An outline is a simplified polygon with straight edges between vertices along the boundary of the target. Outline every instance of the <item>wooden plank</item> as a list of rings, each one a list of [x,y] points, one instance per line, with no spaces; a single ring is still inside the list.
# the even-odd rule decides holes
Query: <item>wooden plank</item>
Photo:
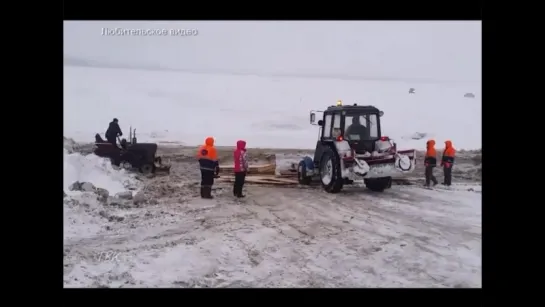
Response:
[[[272,164],[267,164],[263,165],[250,165],[249,167],[248,174],[274,174],[276,169],[276,165]],[[231,166],[224,166],[220,165],[220,173],[225,174],[234,172],[234,168],[231,164]]]
[[[297,180],[290,179],[284,178],[279,178],[272,176],[251,176],[245,178],[245,183],[263,184],[282,185],[294,185],[298,184]],[[220,181],[229,182],[234,182],[234,176],[221,176],[219,179]]]

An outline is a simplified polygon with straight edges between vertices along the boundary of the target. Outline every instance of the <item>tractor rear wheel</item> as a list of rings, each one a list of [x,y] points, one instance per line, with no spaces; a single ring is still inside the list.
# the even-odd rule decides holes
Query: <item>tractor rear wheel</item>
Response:
[[[339,157],[337,155],[331,148],[327,148],[322,155],[320,163],[320,176],[323,188],[326,192],[331,193],[337,193],[342,190],[344,181],[341,174],[340,163]]]

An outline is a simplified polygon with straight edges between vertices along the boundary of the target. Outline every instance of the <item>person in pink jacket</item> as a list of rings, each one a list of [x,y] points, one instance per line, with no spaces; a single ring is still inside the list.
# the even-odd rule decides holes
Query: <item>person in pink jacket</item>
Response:
[[[237,143],[236,148],[234,152],[234,164],[235,180],[233,190],[233,196],[241,198],[246,196],[242,194],[242,190],[245,182],[245,178],[248,170],[248,165],[246,149],[246,142],[243,140],[239,140]]]

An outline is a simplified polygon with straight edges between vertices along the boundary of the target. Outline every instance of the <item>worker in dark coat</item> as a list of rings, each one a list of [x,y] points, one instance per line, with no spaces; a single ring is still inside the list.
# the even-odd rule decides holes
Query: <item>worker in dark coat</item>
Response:
[[[245,182],[245,178],[249,167],[247,158],[246,143],[244,140],[238,140],[237,143],[237,147],[234,152],[234,166],[235,180],[233,190],[233,196],[240,198],[246,197],[243,194],[242,190]]]
[[[428,140],[426,144],[426,152],[424,160],[425,170],[425,186],[428,187],[430,186],[430,182],[434,182],[433,183],[434,186],[438,184],[438,182],[434,175],[433,176],[433,171],[436,166],[437,162],[437,159],[435,145],[435,141],[433,140]]]
[[[452,168],[454,163],[455,157],[455,150],[452,145],[452,141],[448,140],[446,141],[445,142],[445,149],[443,153],[441,162],[441,166],[443,166],[444,176],[444,180],[443,185],[450,186],[452,182]]]
[[[352,119],[352,125],[348,126],[345,132],[345,135],[349,140],[351,135],[358,135],[360,139],[353,139],[354,141],[365,140],[369,138],[369,131],[366,126],[361,124],[359,116],[355,115]]]
[[[118,119],[114,118],[112,122],[109,123],[109,126],[105,134],[107,141],[115,146],[117,137],[123,135],[119,125],[118,123]]]
[[[214,179],[219,173],[219,164],[217,152],[214,146],[214,138],[210,137],[207,137],[204,145],[200,146],[197,152],[197,158],[199,162],[201,174],[201,197],[207,199],[212,199],[213,197],[211,194],[213,183],[214,185]]]

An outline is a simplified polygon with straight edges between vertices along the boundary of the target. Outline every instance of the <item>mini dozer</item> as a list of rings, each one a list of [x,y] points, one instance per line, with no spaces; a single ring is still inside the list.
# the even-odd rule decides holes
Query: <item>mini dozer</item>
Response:
[[[93,153],[101,157],[110,159],[112,165],[123,168],[127,170],[136,170],[143,174],[154,174],[158,172],[169,173],[170,169],[170,165],[163,165],[161,157],[156,157],[158,146],[156,143],[138,143],[136,136],[136,129],[132,130],[131,126],[129,134],[130,143],[125,139],[119,140],[120,146],[104,141],[98,133],[95,136],[95,144]]]
[[[305,156],[299,163],[297,170],[298,183],[306,185],[310,184],[315,177],[319,177],[324,190],[330,193],[339,193],[345,184],[352,184],[356,180],[363,181],[366,187],[373,191],[381,192],[391,187],[393,177],[414,171],[416,158],[416,149],[398,151],[395,143],[387,136],[382,136],[380,119],[385,113],[374,106],[352,105],[345,105],[339,100],[336,105],[330,106],[324,111],[310,111],[310,124],[319,126],[319,132],[314,157]],[[322,115],[319,119],[318,114]]]

